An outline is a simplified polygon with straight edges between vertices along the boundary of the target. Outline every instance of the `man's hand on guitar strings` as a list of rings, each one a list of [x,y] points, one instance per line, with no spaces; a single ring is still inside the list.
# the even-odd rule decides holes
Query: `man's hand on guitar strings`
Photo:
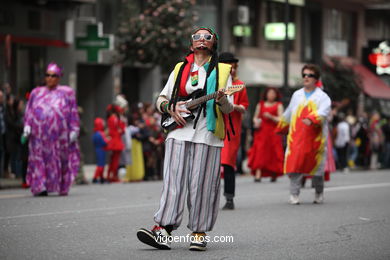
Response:
[[[190,114],[191,112],[185,108],[186,101],[180,101],[176,103],[176,108],[174,112],[173,109],[169,109],[169,113],[176,123],[181,126],[185,126],[186,124],[186,120],[182,117],[180,113],[186,113]]]

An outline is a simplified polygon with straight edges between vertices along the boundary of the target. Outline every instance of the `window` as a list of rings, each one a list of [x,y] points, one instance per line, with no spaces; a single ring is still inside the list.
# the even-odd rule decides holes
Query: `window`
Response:
[[[28,14],[28,27],[30,30],[34,30],[38,31],[41,30],[41,13],[38,11],[29,11]]]
[[[217,4],[217,0],[197,0],[196,3],[196,5],[201,6],[216,6]]]
[[[285,5],[286,4],[278,2],[268,1],[266,3],[266,23],[284,23],[285,21]],[[276,50],[283,50],[284,46],[284,40],[267,40],[266,43],[266,47],[267,49]],[[295,17],[296,7],[292,5],[289,5],[289,22],[294,24],[295,26],[295,30],[297,30],[297,26]],[[290,40],[289,43],[289,47],[290,51],[294,50],[295,46],[295,40]],[[297,32],[295,32],[295,39],[297,36]]]
[[[15,22],[14,15],[14,13],[12,11],[4,9],[0,9],[0,26],[13,26]]]
[[[233,25],[232,30],[234,30],[235,26],[242,26],[242,31],[250,31],[250,34],[244,33],[248,36],[239,36],[235,35],[236,42],[238,45],[252,47],[258,47],[258,35],[259,9],[259,1],[253,0],[237,0],[237,6],[239,7],[241,6],[247,14],[249,19],[248,23],[244,24],[240,23],[240,18],[244,15],[241,13],[239,13],[240,8],[236,9],[234,17],[236,17],[235,22]]]
[[[332,56],[351,56],[355,45],[354,41],[356,21],[354,14],[350,12],[346,12],[334,9],[326,9],[325,12],[326,21],[324,34],[325,38],[325,54]]]

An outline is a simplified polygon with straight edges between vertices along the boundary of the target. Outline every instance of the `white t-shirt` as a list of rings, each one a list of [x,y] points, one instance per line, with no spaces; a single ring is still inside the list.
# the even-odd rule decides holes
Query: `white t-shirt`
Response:
[[[350,140],[350,128],[348,123],[344,121],[340,122],[339,122],[337,126],[337,134],[335,142],[335,146],[338,148],[341,148],[345,146]]]
[[[217,137],[210,131],[208,131],[207,126],[207,122],[206,117],[203,116],[203,110],[201,114],[197,123],[196,132],[193,128],[194,124],[194,120],[187,122],[185,127],[176,129],[172,131],[168,134],[167,139],[172,138],[177,140],[194,142],[195,143],[201,143],[213,146],[219,147],[223,147],[223,141]],[[186,85],[186,90],[189,95],[197,89],[202,89],[205,83],[206,77],[206,71],[203,66],[201,68],[194,63],[191,69],[191,72],[198,70],[198,86],[192,86],[190,76],[188,79]],[[174,71],[172,71],[166,84],[160,95],[166,96],[169,99],[171,99],[171,95],[174,87]],[[227,86],[231,86],[233,82],[230,75],[227,82]],[[233,100],[232,95],[228,97],[229,102],[233,104]]]

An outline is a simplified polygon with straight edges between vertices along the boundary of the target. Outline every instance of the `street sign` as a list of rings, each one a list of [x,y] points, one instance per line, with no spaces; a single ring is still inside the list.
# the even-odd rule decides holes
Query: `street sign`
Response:
[[[92,24],[87,26],[87,33],[86,37],[77,37],[76,40],[76,49],[85,50],[87,51],[87,58],[88,62],[98,62],[99,60],[99,51],[102,49],[109,49],[110,47],[110,41],[109,37],[101,37],[98,30],[98,25]]]
[[[250,26],[248,25],[235,25],[233,28],[233,35],[236,37],[250,37],[252,35],[252,31]]]
[[[305,6],[305,0],[290,0],[287,2],[291,5],[304,6]],[[286,0],[270,0],[276,2],[286,3]]]
[[[389,74],[390,76],[390,46],[388,42],[386,41],[382,41],[378,46],[371,51],[373,52],[369,54],[368,59],[370,63],[376,66],[376,71],[378,75]]]
[[[265,39],[268,40],[284,40],[285,38],[285,24],[283,23],[267,23],[265,26]],[[289,40],[291,40],[295,39],[295,24],[293,23],[289,23],[288,26],[288,36]]]

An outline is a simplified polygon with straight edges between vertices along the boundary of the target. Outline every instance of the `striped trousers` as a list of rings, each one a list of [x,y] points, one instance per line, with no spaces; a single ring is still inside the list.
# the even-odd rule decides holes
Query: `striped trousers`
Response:
[[[161,226],[173,225],[173,229],[177,229],[181,224],[183,215],[185,200],[187,194],[187,203],[189,214],[189,222],[187,227],[194,232],[202,232],[211,231],[215,223],[219,209],[220,187],[220,147],[215,147],[201,144],[171,139],[166,140],[164,166],[164,176],[163,189],[159,208],[154,217],[155,222]]]

